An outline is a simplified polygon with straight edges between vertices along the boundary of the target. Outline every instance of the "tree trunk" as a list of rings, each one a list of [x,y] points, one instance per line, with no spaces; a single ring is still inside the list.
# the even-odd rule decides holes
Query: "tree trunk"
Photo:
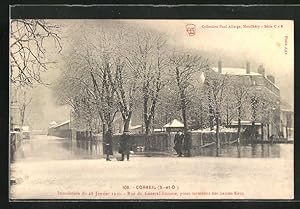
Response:
[[[148,135],[150,134],[150,118],[148,121],[146,118],[145,123],[145,134]]]
[[[200,109],[200,128],[202,131],[203,127],[203,110],[202,101],[201,103],[200,106],[201,104]]]
[[[150,127],[149,127],[150,125],[148,117],[148,97],[146,96],[144,96],[144,101],[143,105],[144,109],[143,116],[145,127],[145,132],[147,136],[150,132]]]
[[[220,147],[219,132],[219,112],[216,112],[216,139],[217,151],[217,155]]]
[[[237,145],[239,146],[241,139],[241,116],[242,112],[241,107],[241,101],[239,100],[238,106],[239,104],[238,109],[238,138]]]
[[[211,131],[214,130],[214,122],[213,121],[214,117],[212,112],[210,108],[209,114],[210,116],[209,115],[210,129]]]
[[[165,122],[166,124],[170,122],[169,115],[169,114],[166,110],[165,115]]]
[[[229,123],[229,108],[227,103],[226,114],[226,124],[228,127]]]
[[[209,116],[210,130],[213,130],[214,128],[213,120],[214,118],[213,113],[213,109],[211,103],[211,99],[210,92],[208,93],[208,97],[209,105],[208,103],[209,109]]]
[[[184,89],[181,84],[181,80],[180,73],[178,68],[176,68],[176,76],[177,84],[179,91],[181,103],[180,102],[181,106],[182,117],[184,125],[184,134],[186,134],[188,129],[187,125],[186,108],[186,96],[184,90]]]
[[[24,124],[25,116],[25,113],[26,107],[24,103],[21,108],[20,114],[21,118],[21,128]]]
[[[123,132],[128,132],[129,130],[129,126],[132,114],[131,110],[128,115],[128,117],[123,120],[124,124],[124,127]]]
[[[106,129],[106,125],[104,122],[102,125],[102,139],[104,142],[105,138]]]
[[[180,91],[181,107],[182,115],[184,127],[184,133],[186,136],[188,128],[187,122],[186,107],[186,98],[183,90]]]
[[[123,130],[123,132],[128,132],[129,130],[129,128],[130,120],[126,119],[122,122],[124,123]]]
[[[147,119],[145,119],[145,151],[150,151],[151,147],[149,135],[150,133],[150,121]]]
[[[251,139],[251,143],[253,143],[255,139],[256,132],[255,131],[255,123],[253,120],[252,125],[252,132],[251,137],[252,135]]]
[[[262,122],[261,124],[261,139],[263,142],[264,138],[264,126]]]
[[[241,129],[241,120],[239,116],[238,121],[238,134],[237,132],[238,138],[238,143],[240,143],[241,133],[240,135]]]
[[[113,134],[113,130],[112,121],[109,121],[107,125],[107,130],[110,130]]]
[[[269,125],[268,123],[267,126],[267,136],[269,141],[270,137],[270,133],[269,128],[270,130]]]
[[[288,140],[289,135],[288,130],[288,122],[286,125],[286,139]]]
[[[256,130],[255,125],[256,117],[257,107],[258,101],[256,97],[253,97],[251,102],[252,106],[251,104],[252,108],[252,123],[251,138],[251,143],[253,143],[256,138]]]

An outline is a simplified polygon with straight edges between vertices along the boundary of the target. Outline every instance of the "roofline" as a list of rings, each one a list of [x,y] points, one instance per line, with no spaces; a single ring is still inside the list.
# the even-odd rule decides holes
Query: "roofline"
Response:
[[[49,128],[54,128],[59,127],[66,124],[70,123],[70,120],[68,120],[66,121],[54,126],[50,126]]]
[[[220,73],[224,75],[240,76],[260,76],[267,80],[270,83],[276,88],[279,90],[281,89],[276,85],[276,84],[271,81],[265,76],[264,76],[261,74],[257,72],[252,72],[254,73],[258,73],[256,74],[251,74],[252,71],[250,71],[250,74],[236,74]],[[240,67],[221,67],[224,68],[229,68],[244,69],[246,70],[246,68]],[[219,73],[219,72],[214,70],[214,69],[218,69],[218,67],[212,67],[209,69],[211,69],[217,73]]]
[[[274,83],[267,78],[268,77],[263,76],[264,78],[276,88],[279,90],[281,89]]]

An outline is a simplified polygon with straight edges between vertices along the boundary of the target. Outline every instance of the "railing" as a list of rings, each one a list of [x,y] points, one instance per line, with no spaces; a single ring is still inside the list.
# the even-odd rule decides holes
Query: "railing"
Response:
[[[166,133],[160,133],[158,134],[153,134],[147,136],[143,134],[131,134],[129,138],[129,142],[135,154],[139,154],[147,156],[160,155],[172,155],[176,152],[173,150],[175,133],[168,134]],[[77,143],[77,148],[84,150],[88,150],[88,152],[93,152],[93,150],[97,150],[98,155],[103,155],[103,134],[94,134],[88,131],[77,131],[75,135],[76,135],[76,141],[73,143]],[[206,150],[215,149],[216,145],[216,136],[215,132],[192,132],[191,139],[191,143],[190,150],[192,156],[197,155],[201,152]],[[221,147],[226,147],[235,145],[239,142],[241,142],[237,144],[244,145],[249,144],[249,142],[254,143],[271,143],[260,140],[259,141],[247,139],[246,133],[241,133],[241,137],[239,141],[237,139],[237,132],[219,132],[219,140]],[[113,151],[117,156],[119,151],[121,135],[113,135],[113,146],[112,144]]]
[[[130,145],[131,145],[134,152],[161,152],[168,151],[170,148],[170,136],[166,133],[161,133],[159,134],[154,134],[146,136],[147,135],[141,134],[131,134],[129,140]],[[119,143],[121,135],[114,135],[113,139],[114,145],[114,149],[119,146]]]
[[[160,152],[167,151],[170,149],[171,145],[171,137],[166,133],[161,133],[157,134],[154,134],[146,136],[145,134],[131,134],[129,139],[129,143],[131,146],[133,151],[136,152]],[[85,141],[98,141],[103,142],[103,139],[102,134],[94,134],[90,131],[77,131],[76,134],[76,140]],[[120,140],[121,135],[114,135],[113,138],[113,149],[114,151],[118,151]]]

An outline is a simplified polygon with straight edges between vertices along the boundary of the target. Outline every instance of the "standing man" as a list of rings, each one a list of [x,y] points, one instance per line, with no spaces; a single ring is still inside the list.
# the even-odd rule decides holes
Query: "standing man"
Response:
[[[111,130],[108,130],[105,135],[104,144],[105,142],[105,147],[106,161],[111,161],[109,157],[109,155],[113,155],[112,146],[112,141],[113,135]]]
[[[174,148],[178,155],[178,157],[182,157],[182,145],[184,138],[184,136],[182,132],[180,131],[178,131],[175,136],[174,140],[174,144],[175,144]]]
[[[124,161],[125,154],[127,157],[127,161],[129,161],[130,148],[129,139],[130,136],[128,132],[124,132],[121,136],[120,141],[120,152],[122,156],[121,162],[122,161]]]

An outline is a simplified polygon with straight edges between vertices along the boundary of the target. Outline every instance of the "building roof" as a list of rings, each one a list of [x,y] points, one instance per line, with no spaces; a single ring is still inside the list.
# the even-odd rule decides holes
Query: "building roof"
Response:
[[[246,72],[246,68],[229,67],[222,67],[222,74],[237,75],[249,75],[258,76],[262,76],[262,75],[256,72],[251,72],[250,70],[250,74],[247,74]],[[216,72],[218,72],[218,68],[216,67],[212,67],[212,69]]]
[[[70,123],[70,120],[68,120],[59,124],[50,126],[50,128],[56,128],[64,125]]]
[[[184,124],[178,120],[176,119],[175,119],[169,123],[168,123],[162,127],[166,128],[183,128],[184,126]]]
[[[279,88],[276,84],[271,81],[266,77],[259,73],[250,71],[250,73],[248,74],[246,72],[246,68],[230,67],[222,67],[222,73],[220,74],[227,75],[225,74],[230,75],[235,75],[239,76],[237,75],[244,76],[249,75],[254,76],[259,76],[263,77],[271,84],[276,88],[279,89]],[[212,67],[212,69],[216,72],[218,72],[218,67]]]
[[[54,121],[53,120],[50,124],[49,123],[50,127],[54,127],[58,124]]]

